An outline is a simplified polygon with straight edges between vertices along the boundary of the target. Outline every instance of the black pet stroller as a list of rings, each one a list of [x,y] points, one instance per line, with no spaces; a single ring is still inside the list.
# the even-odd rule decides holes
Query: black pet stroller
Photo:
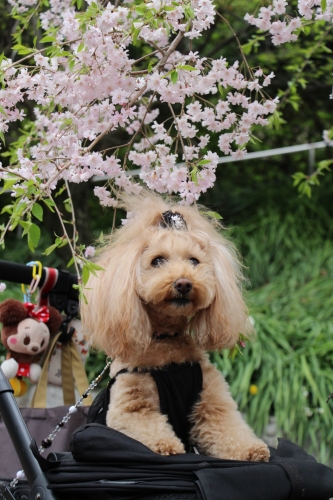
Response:
[[[39,453],[13,396],[13,390],[0,368],[0,413],[21,464],[26,479],[9,481],[0,478],[0,500],[132,500],[136,499],[157,500],[302,500],[327,500],[333,496],[333,470],[319,463],[301,448],[281,438],[277,449],[271,449],[270,463],[260,463],[222,460],[193,453],[168,457],[156,454],[140,443],[102,424],[91,422],[76,429],[71,438],[70,451],[59,453],[50,453],[46,459]],[[0,279],[28,283],[31,278],[31,269],[21,266],[13,268],[7,263],[0,267]],[[0,443],[0,460],[6,460],[6,451]],[[60,299],[68,301],[68,286],[67,292],[59,295]],[[72,278],[66,273],[67,286]],[[12,278],[19,270],[19,279]],[[98,397],[98,405],[104,398]]]

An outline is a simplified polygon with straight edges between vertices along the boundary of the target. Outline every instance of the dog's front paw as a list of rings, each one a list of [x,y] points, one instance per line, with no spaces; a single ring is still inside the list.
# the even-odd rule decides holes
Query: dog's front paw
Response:
[[[185,450],[183,444],[176,438],[171,438],[169,439],[161,439],[156,442],[151,448],[153,452],[163,455],[173,455],[185,453]]]
[[[263,441],[259,441],[255,443],[247,450],[243,459],[246,461],[257,462],[269,462],[270,452],[268,447]]]

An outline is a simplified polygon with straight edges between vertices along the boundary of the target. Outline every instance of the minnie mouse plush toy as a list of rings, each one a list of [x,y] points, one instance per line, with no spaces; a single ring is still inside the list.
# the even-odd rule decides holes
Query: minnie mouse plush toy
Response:
[[[23,303],[14,299],[6,299],[0,306],[0,321],[3,325],[1,333],[1,342],[7,350],[6,360],[0,365],[5,375],[10,381],[14,389],[21,388],[18,395],[23,396],[24,390],[15,377],[28,377],[32,383],[36,383],[40,377],[41,367],[37,363],[40,359],[42,354],[46,349],[49,343],[50,337],[58,332],[62,322],[62,317],[58,310],[50,306],[37,308],[33,303]]]

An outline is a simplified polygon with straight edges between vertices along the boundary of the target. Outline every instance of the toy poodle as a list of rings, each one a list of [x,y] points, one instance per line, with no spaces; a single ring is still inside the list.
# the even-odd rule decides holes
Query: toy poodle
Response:
[[[234,347],[241,333],[249,337],[251,328],[241,290],[242,276],[237,254],[232,244],[221,234],[222,228],[197,207],[181,206],[144,190],[141,195],[123,197],[122,206],[129,212],[124,225],[110,236],[96,262],[104,269],[89,279],[86,292],[87,303],[82,304],[82,320],[95,345],[112,357],[110,400],[106,420],[107,425],[141,442],[155,452],[164,455],[179,454],[195,450],[202,454],[224,459],[252,461],[269,461],[269,449],[262,440],[258,439],[243,419],[221,373],[210,363],[207,351]]]

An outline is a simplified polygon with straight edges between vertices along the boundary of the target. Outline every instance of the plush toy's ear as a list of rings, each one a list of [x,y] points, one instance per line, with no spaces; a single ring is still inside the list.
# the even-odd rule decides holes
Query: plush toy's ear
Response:
[[[14,324],[19,322],[28,317],[28,313],[23,303],[18,300],[14,299],[8,299],[0,304],[0,322],[4,325]]]
[[[50,333],[51,336],[54,335],[59,332],[63,319],[61,314],[57,309],[52,306],[48,306],[49,311],[50,315],[49,321],[45,324],[48,326]]]

